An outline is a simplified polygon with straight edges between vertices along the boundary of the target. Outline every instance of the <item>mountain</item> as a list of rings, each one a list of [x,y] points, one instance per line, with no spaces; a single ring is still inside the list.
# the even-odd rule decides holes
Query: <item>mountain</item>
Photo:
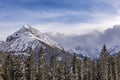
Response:
[[[37,56],[38,53],[41,46],[43,47],[46,53],[47,57],[48,58],[49,58],[53,55],[59,56],[58,57],[59,60],[62,56],[62,58],[68,61],[71,60],[73,53],[76,53],[77,57],[81,57],[80,58],[85,56],[93,58],[99,57],[103,44],[107,44],[106,45],[110,54],[115,54],[119,52],[120,50],[120,25],[116,25],[112,28],[110,28],[106,30],[103,32],[99,32],[95,31],[95,32],[83,35],[66,36],[63,34],[52,35],[49,33],[44,34],[39,31],[40,30],[35,29],[30,26],[26,25],[23,26],[23,27],[11,35],[7,37],[6,41],[0,41],[0,51],[14,54],[15,55],[19,55],[24,54],[22,55],[27,55],[30,47],[32,47],[33,50],[36,56]],[[67,54],[70,53],[72,54]],[[64,47],[61,47],[62,46]]]
[[[59,58],[61,57],[63,59],[69,61],[71,60],[72,56],[64,51],[64,49],[57,43],[44,34],[39,31],[40,30],[35,29],[30,26],[26,25],[24,25],[21,29],[12,34],[13,35],[8,36],[5,42],[1,41],[0,44],[0,51],[10,53],[16,55],[28,55],[29,48],[31,47],[34,52],[34,56],[35,54],[36,58],[39,51],[40,47],[44,47],[43,48],[46,54],[47,58],[47,59],[51,57],[53,55],[57,56]]]
[[[101,49],[105,43],[107,47],[110,54],[115,54],[119,52],[120,50],[120,25],[115,25],[111,28],[109,28],[103,32],[94,31],[94,32],[88,34],[80,35],[71,35],[67,36],[63,34],[57,33],[55,36],[55,34],[53,35],[49,33],[50,34],[45,33],[48,35],[54,40],[62,45],[65,49],[65,50],[69,52],[78,54],[78,56],[85,56],[94,58],[99,57],[101,50]]]

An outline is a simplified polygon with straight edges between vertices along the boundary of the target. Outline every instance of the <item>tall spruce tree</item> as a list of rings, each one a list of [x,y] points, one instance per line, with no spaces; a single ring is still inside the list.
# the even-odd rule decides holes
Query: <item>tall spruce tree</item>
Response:
[[[61,65],[61,80],[67,80],[68,78],[68,73],[67,66],[66,62],[62,60]]]
[[[95,80],[102,80],[102,77],[101,66],[99,58],[96,62],[96,75],[93,76],[96,76]]]
[[[110,80],[116,80],[115,69],[115,58],[111,56],[110,59]]]
[[[87,72],[88,80],[95,80],[96,76],[96,67],[95,69],[96,66],[95,61],[91,60],[91,58],[89,58],[88,61],[87,65],[88,71]]]
[[[57,66],[56,72],[57,70],[56,80],[72,80],[70,78],[71,76],[69,74],[69,68],[68,68],[66,63],[63,59]]]
[[[22,76],[22,73],[21,69],[20,65],[21,67],[20,62],[17,56],[16,58],[15,56],[13,66],[14,77],[13,75],[13,80],[20,80]]]
[[[35,73],[34,70],[35,72],[34,65],[34,59],[33,55],[32,48],[30,48],[29,55],[25,63],[25,72],[26,80],[35,80]]]
[[[78,80],[78,76],[79,78],[78,73],[78,60],[75,55],[75,52],[72,60],[72,79],[77,80]]]
[[[39,56],[38,67],[37,80],[48,80],[48,68],[46,62],[45,55],[45,51],[44,53],[42,46],[40,49]]]
[[[5,60],[4,69],[5,73],[4,74],[4,80],[13,80],[14,73],[13,70],[13,66],[14,68],[13,64],[13,60],[11,55],[9,54],[8,54]]]
[[[88,64],[89,66],[88,57],[84,57],[83,62],[83,80],[88,80],[90,73],[88,76],[89,69]]]
[[[110,71],[110,64],[109,60],[110,56],[108,52],[105,44],[104,44],[103,48],[101,52],[100,62],[101,68],[101,73],[102,77],[101,75],[102,79],[103,80],[109,80],[110,78],[110,73],[109,75]]]
[[[82,80],[81,72],[82,70],[81,64],[82,64],[81,60],[78,60],[78,65],[77,63],[78,67],[77,66],[78,70],[78,80]]]
[[[120,78],[120,52],[115,56],[114,61],[115,59],[115,71],[116,79],[114,80],[119,80]]]
[[[57,67],[56,56],[53,55],[50,60],[50,80],[56,80],[57,78],[56,79],[57,75]]]

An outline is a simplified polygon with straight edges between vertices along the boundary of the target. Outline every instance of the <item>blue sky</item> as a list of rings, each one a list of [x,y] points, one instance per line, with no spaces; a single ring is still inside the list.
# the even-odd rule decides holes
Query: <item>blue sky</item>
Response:
[[[38,29],[42,32],[48,32],[57,33],[55,32],[63,33],[68,35],[79,34],[83,34],[91,32],[96,30],[101,31],[103,31],[108,28],[111,27],[116,24],[119,24],[120,18],[120,9],[119,11],[120,5],[120,1],[118,0],[0,0],[0,40],[6,39],[4,38],[17,30],[23,26],[21,25],[26,25],[24,24],[30,25]]]

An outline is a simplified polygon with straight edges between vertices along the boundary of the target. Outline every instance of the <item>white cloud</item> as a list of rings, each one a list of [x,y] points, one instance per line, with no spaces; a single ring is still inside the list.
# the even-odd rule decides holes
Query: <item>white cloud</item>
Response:
[[[108,15],[110,14],[92,13],[94,14],[90,13],[88,14],[86,14],[93,17],[96,18],[90,21],[92,22],[84,23],[85,22],[71,23],[72,24],[66,23],[52,22],[43,24],[41,25],[42,24],[34,25],[34,27],[35,27],[42,31],[43,32],[57,32],[64,33],[68,35],[75,34],[84,34],[89,33],[94,31],[98,31],[102,32],[108,28],[113,27],[113,25],[120,24],[120,14],[114,15],[112,14]],[[78,16],[78,15],[79,14],[75,15]]]
[[[64,33],[68,35],[83,34],[84,34],[92,32],[96,30],[99,31],[103,32],[106,29],[110,27],[113,27],[113,25],[118,24],[120,24],[120,12],[116,7],[116,9],[118,13],[114,14],[113,13],[109,13],[109,14],[103,11],[97,12],[92,12],[69,10],[56,10],[40,11],[36,11],[20,10],[21,9],[17,10],[11,11],[8,13],[5,12],[7,11],[2,11],[2,14],[0,16],[0,26],[1,32],[0,37],[4,38],[3,34],[1,33],[7,29],[14,31],[15,31],[21,27],[22,25],[27,24],[39,29],[42,32],[52,32],[57,33],[55,32]],[[69,18],[67,22],[64,22],[64,15],[65,16],[73,16],[73,20],[75,19],[76,20],[74,17],[80,18],[84,16],[84,19],[88,20],[88,22],[85,22],[81,20],[77,20],[77,22],[69,22]],[[60,18],[63,17],[60,21],[52,21],[52,19],[56,18]],[[13,32],[9,31],[4,34],[7,34],[9,35]],[[47,19],[50,19],[48,23],[47,20]],[[22,14],[17,14],[20,13]],[[63,22],[61,22],[62,20]]]

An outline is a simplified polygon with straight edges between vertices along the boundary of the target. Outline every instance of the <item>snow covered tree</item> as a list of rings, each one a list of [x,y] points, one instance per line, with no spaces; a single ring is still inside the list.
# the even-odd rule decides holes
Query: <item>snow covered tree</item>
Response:
[[[87,72],[88,80],[96,80],[96,72],[97,74],[96,67],[96,61],[92,60],[91,59],[90,57],[88,60],[88,66],[87,64],[88,71]]]
[[[78,72],[79,71],[78,68],[78,60],[75,55],[75,52],[72,60],[72,72],[71,76],[72,74],[72,79],[77,80],[78,80],[79,77]]]
[[[80,60],[78,60],[78,68],[77,66],[78,70],[78,80],[82,80],[81,72],[82,70],[82,66],[81,68],[82,61]]]
[[[18,57],[15,57],[14,60],[13,67],[14,77],[13,75],[13,80],[20,80],[22,75],[21,69],[20,66],[21,66],[19,61]]]
[[[88,56],[87,58],[86,56],[83,60],[83,80],[89,80],[90,73],[89,72],[89,68],[91,67],[90,64]]]
[[[110,72],[110,64],[109,60],[110,56],[108,52],[105,44],[104,44],[103,48],[101,52],[100,60],[101,70],[101,74],[102,80],[109,80],[110,76],[109,74]]]
[[[112,57],[111,55],[110,60],[110,67],[109,65],[110,69],[110,80],[116,80],[115,69],[115,57]]]
[[[4,80],[14,80],[13,77],[14,77],[14,73],[13,68],[14,68],[13,64],[13,60],[11,55],[9,54],[8,54],[5,60],[4,69],[5,73],[4,71]]]
[[[102,80],[102,76],[101,78],[102,74],[101,69],[100,61],[99,58],[96,62],[96,75],[93,76],[96,76],[95,80]]]
[[[35,72],[33,71],[35,71],[34,67],[35,69],[34,64],[34,58],[32,50],[32,48],[30,48],[29,56],[28,57],[25,63],[25,74],[26,80],[35,80]]]
[[[61,65],[60,63],[61,67],[61,80],[67,80],[68,76],[68,73],[67,66],[66,62],[62,60]]]
[[[48,80],[48,70],[45,57],[45,52],[44,52],[42,47],[40,48],[39,57],[38,67],[37,80]]]
[[[56,80],[57,74],[57,67],[56,56],[53,55],[50,60],[50,80]]]
[[[63,59],[57,66],[56,72],[57,70],[56,80],[71,80],[70,77],[71,77],[69,73],[69,67],[67,67],[67,65],[65,61]]]
[[[120,51],[114,58],[114,60],[115,64],[114,62],[115,71],[116,79],[113,80],[119,80],[120,78]]]

